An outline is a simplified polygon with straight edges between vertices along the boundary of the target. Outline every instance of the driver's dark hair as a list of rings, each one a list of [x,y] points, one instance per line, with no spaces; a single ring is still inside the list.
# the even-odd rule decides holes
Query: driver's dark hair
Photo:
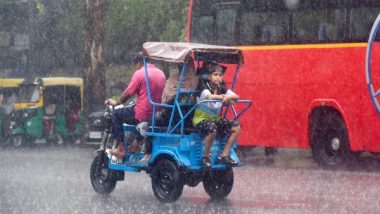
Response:
[[[142,55],[139,55],[135,56],[135,57],[133,61],[134,64],[141,63],[139,64],[144,64],[144,56]]]

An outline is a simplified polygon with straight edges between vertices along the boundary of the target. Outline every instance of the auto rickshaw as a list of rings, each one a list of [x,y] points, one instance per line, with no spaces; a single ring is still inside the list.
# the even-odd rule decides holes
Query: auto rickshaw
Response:
[[[23,78],[1,78],[0,81],[0,140],[2,144],[6,144],[8,142],[10,134],[11,126],[12,126],[11,115],[12,112],[14,107],[13,105],[17,98],[19,87],[19,85],[23,82]]]
[[[15,104],[15,112],[13,115],[13,120],[15,124],[12,130],[12,142],[13,146],[18,147],[25,143],[53,143],[62,144],[66,141],[70,140],[76,143],[80,143],[83,133],[83,117],[82,113],[83,99],[83,80],[80,78],[54,77],[50,78],[37,78],[31,81],[25,80],[20,84],[18,101]]]
[[[201,63],[212,60],[227,65],[229,73],[235,67],[235,74],[230,87],[233,91],[238,75],[239,65],[243,63],[243,57],[240,50],[232,47],[219,46],[185,43],[172,43],[150,42],[143,45],[145,75],[147,84],[148,98],[153,107],[152,120],[144,126],[143,123],[138,125],[124,124],[123,129],[126,136],[139,131],[145,138],[145,142],[152,142],[152,151],[150,159],[146,162],[140,160],[145,154],[128,150],[129,137],[124,138],[127,154],[121,162],[106,152],[110,133],[110,126],[113,110],[112,106],[107,106],[103,119],[103,123],[108,125],[102,135],[102,140],[96,156],[91,164],[90,175],[91,183],[95,191],[100,194],[110,194],[115,188],[117,181],[124,180],[124,171],[136,172],[145,171],[151,176],[152,187],[155,197],[162,202],[175,202],[182,193],[184,185],[194,187],[202,181],[205,190],[211,198],[221,199],[227,196],[232,190],[234,179],[233,166],[217,162],[217,156],[223,149],[228,137],[226,134],[218,134],[211,148],[211,155],[212,167],[208,169],[202,167],[201,160],[204,149],[203,137],[191,126],[186,126],[186,121],[191,119],[191,115],[199,104],[206,102],[222,102],[214,100],[204,100],[198,103],[190,98],[199,94],[196,89],[186,90],[181,89],[182,80],[186,71],[186,64],[191,56],[198,62],[198,69]],[[173,104],[156,103],[152,101],[147,70],[147,59],[163,61],[182,65],[178,89]],[[234,105],[226,106],[220,116],[235,120],[238,120],[242,114],[248,110],[253,102],[249,100],[237,100]],[[171,112],[168,125],[158,126],[156,114],[161,108],[168,108]],[[243,166],[234,150],[237,146],[236,140],[229,154],[231,158],[239,163],[237,166]],[[179,119],[174,119],[175,115],[179,116]]]

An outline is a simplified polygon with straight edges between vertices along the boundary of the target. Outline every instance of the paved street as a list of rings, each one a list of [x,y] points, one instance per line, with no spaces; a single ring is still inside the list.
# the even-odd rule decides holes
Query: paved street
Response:
[[[196,188],[185,187],[182,196],[175,204],[162,204],[156,200],[151,189],[150,177],[145,173],[126,173],[125,181],[118,183],[115,190],[108,196],[102,196],[95,193],[90,183],[89,171],[95,147],[69,147],[52,147],[26,148],[18,150],[0,148],[0,213],[380,213],[380,205],[378,201],[380,197],[380,172],[379,161],[373,158],[364,158],[357,168],[350,170],[324,170],[314,164],[308,151],[294,151],[280,150],[279,154],[274,157],[265,157],[260,149],[251,150],[244,159],[246,163],[245,167],[235,169],[235,182],[231,194],[222,202],[211,201],[200,183]]]

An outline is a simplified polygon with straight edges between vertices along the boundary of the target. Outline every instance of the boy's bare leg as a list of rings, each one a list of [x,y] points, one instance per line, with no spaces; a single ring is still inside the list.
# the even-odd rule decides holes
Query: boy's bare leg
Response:
[[[206,136],[204,140],[205,146],[205,150],[203,155],[204,157],[208,157],[210,153],[211,147],[215,138],[216,134],[216,132],[214,132]]]
[[[234,141],[236,140],[240,133],[241,129],[241,127],[239,126],[235,126],[231,128],[231,132],[232,132],[230,136],[227,141],[227,142],[223,151],[220,155],[221,157],[225,157],[228,156],[231,149]]]
[[[151,155],[152,154],[145,154],[143,158],[140,159],[141,162],[148,161],[150,159]]]

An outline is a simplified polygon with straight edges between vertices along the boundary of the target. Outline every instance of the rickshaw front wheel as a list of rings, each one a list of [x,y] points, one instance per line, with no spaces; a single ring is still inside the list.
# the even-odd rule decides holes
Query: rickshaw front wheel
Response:
[[[173,202],[177,200],[181,196],[183,189],[182,175],[176,164],[172,161],[167,159],[161,159],[154,167],[152,171],[152,187],[155,197],[161,202]]]
[[[225,170],[214,170],[207,172],[203,179],[203,185],[205,190],[210,197],[214,199],[222,199],[224,198],[231,192],[233,185],[234,180],[234,176],[233,171],[231,167],[229,167]]]
[[[116,180],[115,176],[113,176],[112,170],[108,168],[108,159],[104,154],[104,158],[103,159],[101,153],[94,158],[94,159],[91,165],[90,174],[91,183],[95,191],[99,194],[110,194],[114,189],[116,185]]]
[[[22,135],[19,134],[12,137],[12,144],[15,148],[19,147],[23,144],[24,140]]]

